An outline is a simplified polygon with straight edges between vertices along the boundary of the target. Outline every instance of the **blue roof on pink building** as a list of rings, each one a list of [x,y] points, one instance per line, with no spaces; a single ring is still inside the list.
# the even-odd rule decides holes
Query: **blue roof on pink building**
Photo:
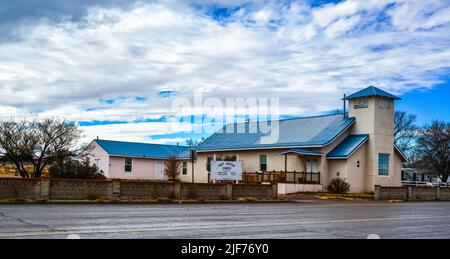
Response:
[[[189,147],[185,146],[168,145],[143,143],[128,142],[107,140],[100,140],[98,139],[94,141],[105,150],[109,154],[115,156],[121,156],[136,157],[149,158],[164,159],[168,158],[173,155],[174,155],[180,158],[189,158]]]

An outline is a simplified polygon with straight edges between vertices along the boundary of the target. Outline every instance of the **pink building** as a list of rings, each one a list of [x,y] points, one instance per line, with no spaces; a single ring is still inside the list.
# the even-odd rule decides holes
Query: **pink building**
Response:
[[[167,176],[164,173],[164,163],[170,156],[174,155],[183,160],[180,178],[187,178],[189,154],[188,147],[184,146],[139,143],[103,140],[92,140],[89,158],[91,163],[96,165],[104,174],[107,178],[128,179],[155,180],[167,180]]]

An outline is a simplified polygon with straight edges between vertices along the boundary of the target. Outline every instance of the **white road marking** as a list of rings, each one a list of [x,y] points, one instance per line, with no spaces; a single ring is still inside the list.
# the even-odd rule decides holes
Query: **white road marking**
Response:
[[[379,235],[375,234],[371,234],[367,236],[367,239],[381,239],[381,237]]]
[[[203,226],[170,227],[152,228],[128,228],[106,229],[86,229],[77,231],[75,230],[66,230],[44,231],[16,232],[8,232],[0,233],[0,238],[24,237],[39,236],[68,235],[75,232],[79,234],[93,234],[124,233],[141,232],[164,231],[196,230],[215,229],[241,228],[250,227],[267,227],[267,223],[259,223],[255,224],[235,224],[225,225]],[[336,220],[312,221],[295,221],[289,222],[271,223],[270,226],[308,225],[321,224],[343,224],[367,222],[399,221],[422,220],[428,220],[450,218],[450,216],[429,216],[425,217],[413,217],[379,218],[364,218],[358,219]]]
[[[69,234],[67,237],[67,239],[81,239],[81,237],[77,234]]]

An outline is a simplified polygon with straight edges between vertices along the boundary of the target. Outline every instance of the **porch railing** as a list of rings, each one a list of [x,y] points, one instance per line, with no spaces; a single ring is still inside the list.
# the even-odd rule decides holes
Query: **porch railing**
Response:
[[[279,171],[263,171],[261,172],[243,172],[242,178],[244,183],[260,183],[264,182],[277,183],[288,183],[311,184],[320,184],[320,172],[313,172]]]
[[[241,183],[261,183],[265,182],[274,183],[287,183],[310,184],[320,184],[320,172],[301,172],[291,171],[293,172],[287,171],[264,171],[260,172],[242,172],[242,181],[238,181]],[[227,181],[224,180],[215,182],[219,183],[232,183],[235,181]],[[210,173],[208,173],[208,182],[213,182],[210,177]]]

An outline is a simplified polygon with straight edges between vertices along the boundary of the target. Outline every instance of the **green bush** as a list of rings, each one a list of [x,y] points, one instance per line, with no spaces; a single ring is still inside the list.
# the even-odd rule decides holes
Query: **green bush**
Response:
[[[328,190],[328,192],[336,194],[342,194],[347,193],[350,189],[350,184],[346,182],[346,180],[342,178],[337,177],[332,179],[331,180],[331,181],[327,188]]]

